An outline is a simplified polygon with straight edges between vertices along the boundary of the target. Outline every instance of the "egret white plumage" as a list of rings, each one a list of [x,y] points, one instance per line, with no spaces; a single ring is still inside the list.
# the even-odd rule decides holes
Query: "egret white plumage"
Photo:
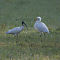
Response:
[[[23,20],[22,22],[22,26],[20,27],[16,27],[12,29],[8,30],[9,31],[5,33],[8,34],[13,34],[13,35],[18,37],[18,35],[24,28],[24,24],[27,28],[27,26]]]
[[[47,26],[45,26],[47,25],[42,22],[41,21],[41,17],[37,17],[36,21],[34,25],[34,28],[40,32],[41,33],[43,33],[41,32],[46,33],[44,32],[49,33],[49,30]]]

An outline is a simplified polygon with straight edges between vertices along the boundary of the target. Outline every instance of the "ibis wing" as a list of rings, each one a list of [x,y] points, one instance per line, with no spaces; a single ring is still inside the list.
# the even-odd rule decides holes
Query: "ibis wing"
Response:
[[[10,34],[15,34],[21,31],[20,28],[21,27],[17,27],[15,28],[14,28],[8,31],[7,33]]]

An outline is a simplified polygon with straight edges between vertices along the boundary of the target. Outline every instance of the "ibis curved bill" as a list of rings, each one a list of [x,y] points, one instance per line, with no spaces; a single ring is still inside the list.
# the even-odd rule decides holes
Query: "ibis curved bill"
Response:
[[[17,35],[24,29],[24,24],[27,28],[27,26],[23,20],[22,22],[22,26],[20,27],[16,27],[12,29],[8,30],[9,31],[5,33],[7,34],[12,34],[16,36]]]
[[[45,26],[47,25],[42,22],[41,21],[41,17],[37,17],[36,21],[34,25],[34,28],[40,32],[45,32],[49,33],[49,30],[47,26]]]

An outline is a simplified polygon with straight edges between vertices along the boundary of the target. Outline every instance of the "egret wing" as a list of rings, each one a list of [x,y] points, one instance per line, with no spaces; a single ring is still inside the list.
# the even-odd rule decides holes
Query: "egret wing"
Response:
[[[39,32],[49,32],[48,27],[42,22],[41,22],[36,25],[36,26]]]

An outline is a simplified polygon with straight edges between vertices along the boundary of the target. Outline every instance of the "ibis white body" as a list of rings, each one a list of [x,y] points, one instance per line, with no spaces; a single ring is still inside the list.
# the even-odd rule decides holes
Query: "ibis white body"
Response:
[[[40,32],[45,32],[49,33],[49,30],[47,26],[45,26],[47,25],[42,22],[41,21],[41,17],[37,17],[37,19],[34,25],[34,28]]]
[[[7,34],[11,34],[16,35],[21,32],[24,28],[24,26],[20,26],[22,27],[16,27],[12,29],[8,30],[9,31],[5,33]]]

